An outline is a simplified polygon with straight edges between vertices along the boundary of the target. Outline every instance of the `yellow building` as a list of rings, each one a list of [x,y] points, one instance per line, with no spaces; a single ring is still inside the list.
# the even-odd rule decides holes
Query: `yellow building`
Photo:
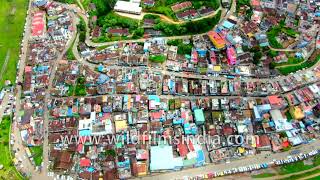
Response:
[[[217,33],[213,31],[209,31],[208,34],[209,38],[214,45],[217,49],[221,49],[225,47],[226,44],[224,39]]]
[[[293,119],[300,120],[304,118],[304,114],[302,110],[299,106],[292,106],[294,107],[290,107],[289,111]]]

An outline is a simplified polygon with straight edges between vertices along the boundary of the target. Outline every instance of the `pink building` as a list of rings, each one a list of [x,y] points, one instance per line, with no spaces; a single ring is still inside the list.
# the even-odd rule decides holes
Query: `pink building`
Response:
[[[227,52],[228,64],[231,65],[235,65],[236,63],[236,52],[234,48],[230,46],[227,48]]]
[[[191,55],[191,59],[193,63],[197,64],[198,62],[198,52],[195,50],[193,50]]]

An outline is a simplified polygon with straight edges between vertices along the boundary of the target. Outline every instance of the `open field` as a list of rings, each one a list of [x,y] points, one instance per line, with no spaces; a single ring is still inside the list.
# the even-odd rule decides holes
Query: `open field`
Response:
[[[35,147],[30,147],[30,150],[31,152],[36,166],[40,166],[42,162],[43,148],[42,146],[33,146]]]
[[[25,20],[28,5],[28,1],[20,0],[0,0],[0,23],[1,27],[0,32],[0,70],[5,64],[6,66],[4,72],[0,81],[0,88],[3,87],[5,80],[8,79],[13,83],[14,83],[16,75],[16,66],[18,61],[21,41],[22,37]],[[7,59],[7,63],[5,63],[6,57]]]
[[[0,125],[1,130],[0,133],[0,152],[1,156],[0,160],[0,164],[3,165],[3,169],[0,170],[0,179],[12,180],[23,179],[17,171],[15,167],[11,158],[12,158],[10,154],[9,147],[10,124],[10,117],[4,117],[1,124]]]

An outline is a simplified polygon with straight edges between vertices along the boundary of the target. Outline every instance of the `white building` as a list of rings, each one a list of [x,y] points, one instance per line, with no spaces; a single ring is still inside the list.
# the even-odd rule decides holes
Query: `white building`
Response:
[[[142,8],[141,6],[140,8],[140,1],[136,0],[133,0],[129,2],[128,1],[124,1],[118,0],[114,8],[115,11],[127,13],[134,14],[139,14],[137,15],[141,14]]]

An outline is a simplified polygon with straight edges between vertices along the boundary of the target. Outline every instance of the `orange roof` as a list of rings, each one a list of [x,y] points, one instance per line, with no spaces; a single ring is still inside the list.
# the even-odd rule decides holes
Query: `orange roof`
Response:
[[[280,96],[274,95],[270,96],[268,96],[268,101],[269,99],[270,104],[275,104],[273,105],[279,104],[279,106],[282,102],[281,98],[278,97]]]

